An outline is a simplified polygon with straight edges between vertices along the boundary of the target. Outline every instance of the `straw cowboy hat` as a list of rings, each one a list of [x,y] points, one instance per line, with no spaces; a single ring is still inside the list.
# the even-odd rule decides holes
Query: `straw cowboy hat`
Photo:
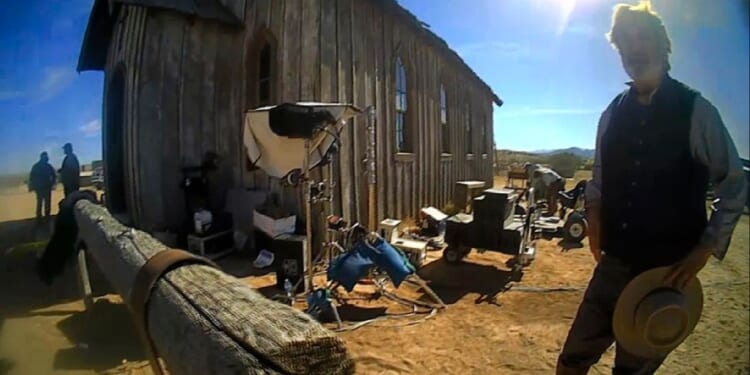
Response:
[[[701,284],[697,277],[692,279],[682,291],[666,286],[663,281],[671,267],[659,267],[645,272],[636,277],[627,285],[617,301],[613,317],[613,331],[618,344],[630,353],[645,358],[662,358],[682,343],[685,338],[693,331],[701,315],[703,304],[703,296]]]

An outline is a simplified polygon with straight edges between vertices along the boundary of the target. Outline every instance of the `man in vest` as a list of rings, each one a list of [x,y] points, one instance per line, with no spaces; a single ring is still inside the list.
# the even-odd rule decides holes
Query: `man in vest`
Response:
[[[717,110],[707,99],[669,76],[671,43],[660,17],[650,9],[649,4],[643,2],[637,5],[615,5],[609,40],[620,55],[624,69],[633,80],[625,91],[616,97],[601,116],[598,127],[593,175],[585,193],[591,252],[597,264],[558,360],[557,374],[585,374],[615,340],[612,327],[612,316],[618,297],[630,280],[647,269],[670,265],[671,271],[664,282],[680,290],[701,270],[712,255],[720,260],[724,258],[735,226],[740,216],[747,189],[737,151],[724,126]],[[653,374],[665,358],[646,359],[630,354],[617,345],[613,370],[614,374]],[[708,182],[713,184],[718,199],[709,220],[706,213],[705,200]]]

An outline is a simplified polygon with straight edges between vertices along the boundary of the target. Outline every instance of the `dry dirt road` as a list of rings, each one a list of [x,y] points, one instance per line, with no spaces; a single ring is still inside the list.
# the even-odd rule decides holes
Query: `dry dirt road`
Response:
[[[449,305],[448,309],[427,320],[415,322],[408,318],[387,320],[341,334],[357,361],[359,374],[552,374],[557,354],[582,296],[582,291],[541,292],[502,291],[510,275],[504,264],[506,256],[494,253],[471,253],[463,264],[451,266],[439,260],[440,252],[430,252],[430,261],[420,273]],[[22,212],[9,212],[3,208],[0,221],[0,374],[150,374],[125,308],[117,297],[109,294],[99,274],[94,276],[94,286],[101,298],[92,314],[84,315],[71,267],[53,287],[43,286],[32,273],[36,245],[14,246],[10,254],[4,242],[29,242],[27,231],[2,231],[17,220],[33,212],[33,196],[22,193],[0,196],[0,207],[25,207]],[[749,217],[744,215],[735,232],[727,258],[722,262],[711,260],[700,276],[704,285],[705,301],[704,314],[694,333],[668,359],[659,374],[750,374],[750,338],[748,334],[750,318]],[[583,288],[590,276],[594,263],[584,242],[583,247],[563,252],[556,240],[540,242],[537,258],[515,285],[544,288],[566,287]],[[403,311],[396,305],[378,300],[354,303],[341,313],[346,321],[355,322],[375,316]],[[250,285],[267,290],[274,280],[272,275],[246,279]],[[593,370],[592,374],[610,374],[611,350]],[[417,298],[421,292],[404,287],[397,292]],[[357,288],[353,294],[366,294],[366,287]]]

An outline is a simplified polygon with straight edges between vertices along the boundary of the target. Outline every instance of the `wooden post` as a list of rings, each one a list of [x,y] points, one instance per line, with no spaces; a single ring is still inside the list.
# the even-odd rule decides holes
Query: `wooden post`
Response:
[[[85,309],[88,312],[92,311],[93,305],[93,296],[87,264],[86,251],[80,245],[77,252],[77,264],[78,278],[79,290],[81,291]]]
[[[163,360],[170,374],[240,374],[263,373],[350,374],[354,372],[354,364],[341,339],[321,325],[311,317],[291,307],[269,300],[240,280],[206,265],[188,264],[169,271],[157,281],[151,293],[144,314],[147,330],[157,355]],[[140,268],[154,255],[167,247],[146,233],[124,226],[111,216],[105,208],[85,200],[75,203],[75,217],[79,230],[79,237],[86,245],[87,251],[118,294],[126,301],[131,301],[132,288]]]

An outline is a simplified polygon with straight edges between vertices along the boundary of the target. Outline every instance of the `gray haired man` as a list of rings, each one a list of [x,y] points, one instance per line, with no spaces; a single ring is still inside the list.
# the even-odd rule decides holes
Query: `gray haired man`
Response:
[[[558,360],[557,374],[585,374],[615,340],[612,327],[612,315],[618,298],[625,287],[634,277],[646,270],[669,265],[671,270],[664,283],[680,290],[704,267],[710,257],[724,259],[732,233],[742,211],[747,189],[739,157],[716,108],[699,93],[668,75],[671,43],[661,19],[651,10],[648,1],[637,5],[620,4],[615,7],[609,39],[620,55],[624,69],[633,80],[625,91],[615,98],[601,116],[598,129],[593,177],[585,192],[591,251],[597,264]],[[617,345],[613,374],[653,374],[665,358],[639,358]],[[706,213],[705,200],[708,183],[713,184],[718,200],[709,220]]]

